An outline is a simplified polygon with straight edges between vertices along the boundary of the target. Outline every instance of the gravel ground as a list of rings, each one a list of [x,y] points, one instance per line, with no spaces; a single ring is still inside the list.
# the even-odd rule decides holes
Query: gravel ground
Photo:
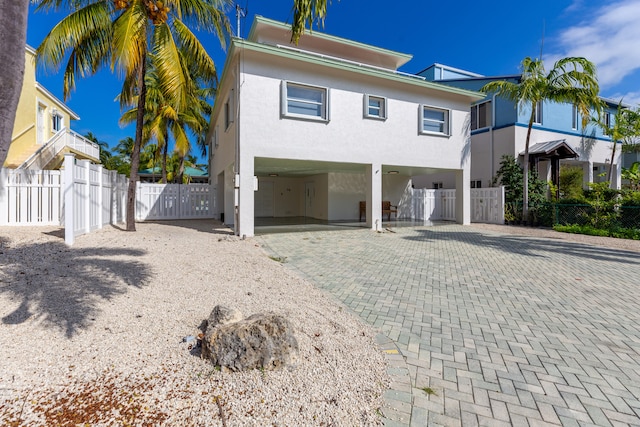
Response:
[[[188,221],[182,222],[137,224],[137,233],[128,233],[110,227],[78,238],[72,248],[63,243],[62,230],[54,228],[0,228],[0,425],[90,425],[253,426],[276,425],[380,425],[378,409],[382,404],[382,394],[389,384],[384,357],[374,342],[374,332],[332,299],[267,256],[252,239],[239,240],[214,221]],[[190,349],[182,338],[200,333],[199,326],[216,304],[235,306],[246,316],[270,310],[291,320],[301,349],[298,365],[277,371],[221,372],[199,357],[199,348]]]

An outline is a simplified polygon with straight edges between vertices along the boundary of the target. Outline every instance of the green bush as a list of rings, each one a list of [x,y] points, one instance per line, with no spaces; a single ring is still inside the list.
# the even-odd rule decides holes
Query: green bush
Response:
[[[561,165],[559,177],[559,188],[560,198],[572,199],[581,198],[583,197],[583,170],[581,167],[566,165]]]

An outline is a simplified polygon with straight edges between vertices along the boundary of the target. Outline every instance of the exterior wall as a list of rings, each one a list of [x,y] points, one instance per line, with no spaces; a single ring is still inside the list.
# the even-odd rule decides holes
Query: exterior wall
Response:
[[[62,127],[70,128],[70,122],[72,117],[67,107],[36,83],[35,54],[28,47],[25,54],[25,73],[12,136],[12,141],[4,165],[5,167],[14,168],[21,164],[44,143],[57,133],[53,130],[52,115],[54,108],[58,115],[62,116]],[[45,107],[43,118],[43,141],[38,141],[37,117],[38,105]]]
[[[359,202],[366,200],[366,177],[362,174],[328,173],[328,188],[329,206],[328,220],[357,220],[359,216]]]

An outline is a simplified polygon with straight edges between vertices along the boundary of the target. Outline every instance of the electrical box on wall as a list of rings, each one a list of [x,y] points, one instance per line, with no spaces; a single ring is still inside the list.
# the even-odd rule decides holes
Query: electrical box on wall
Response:
[[[252,177],[255,179],[253,181],[254,191],[258,191],[258,177],[256,176]]]

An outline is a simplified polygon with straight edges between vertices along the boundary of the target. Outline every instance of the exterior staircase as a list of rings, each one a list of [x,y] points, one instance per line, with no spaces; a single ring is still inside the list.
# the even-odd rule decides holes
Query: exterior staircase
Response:
[[[100,149],[98,145],[69,129],[63,128],[48,141],[22,163],[17,169],[28,170],[34,170],[57,169],[61,165],[64,152],[70,152],[76,154],[78,158],[87,159],[100,163]]]

